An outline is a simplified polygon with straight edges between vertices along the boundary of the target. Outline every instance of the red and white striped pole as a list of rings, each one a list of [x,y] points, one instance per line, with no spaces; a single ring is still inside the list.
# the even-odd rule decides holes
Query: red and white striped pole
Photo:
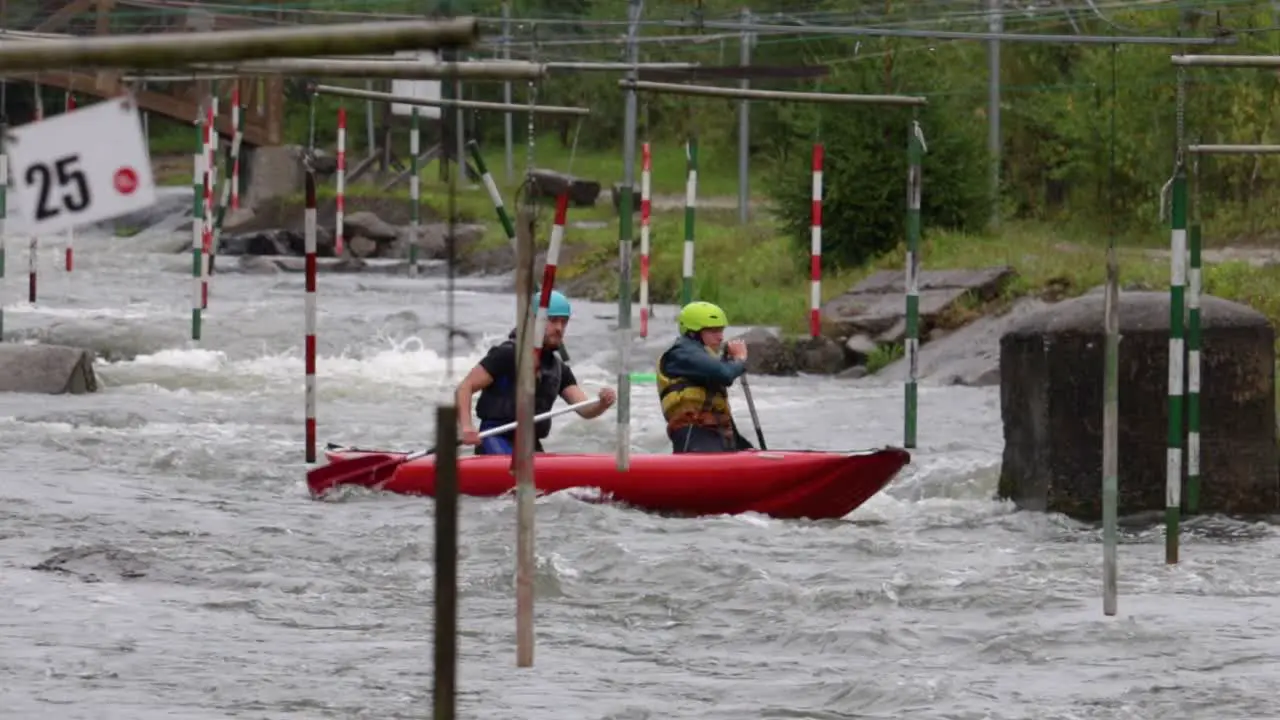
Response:
[[[535,362],[540,362],[540,353],[545,332],[550,299],[565,231],[569,195],[567,189],[557,197],[554,223],[546,256],[534,329],[535,347],[534,356]]]
[[[316,349],[317,303],[316,293],[317,277],[317,242],[316,187],[314,173],[308,172],[305,179],[305,199],[306,203],[304,221],[305,279],[305,344],[304,348],[305,378],[305,428],[306,462],[315,462],[317,457],[316,436]]]
[[[73,257],[74,253],[74,241],[75,229],[67,229],[67,235],[65,253],[65,269],[68,273],[73,271],[74,263]],[[68,90],[65,95],[65,112],[73,112],[76,108],[76,102],[74,94]]]
[[[822,209],[823,175],[823,162],[824,148],[821,143],[815,143],[812,153],[811,256],[811,303],[809,323],[811,337],[815,338],[820,335],[821,327],[820,313],[821,297]]]
[[[240,208],[240,162],[238,152],[233,152],[230,180],[230,207],[234,210]],[[240,86],[238,78],[232,88],[232,98],[231,119],[234,133],[239,134],[241,127]]]
[[[338,114],[336,164],[335,231],[335,241],[334,254],[340,258],[344,252],[345,179],[346,159],[346,131],[347,121],[345,107],[339,107]]]
[[[649,142],[644,142],[642,147],[641,195],[640,206],[641,217],[640,224],[640,288],[639,293],[640,315],[640,324],[639,333],[641,338],[646,338],[650,311],[649,288],[650,256],[651,167],[651,152]]]
[[[204,157],[203,190],[202,250],[203,248],[201,275],[201,309],[208,309],[210,256],[213,251],[212,244],[212,217],[213,211],[212,194],[214,153],[211,149],[213,135],[212,130],[215,118],[212,106],[212,98],[210,98],[206,111],[206,121],[203,128],[203,153]]]
[[[30,303],[34,304],[37,300],[37,285],[39,242],[38,236],[32,235],[29,240],[28,247],[29,270],[28,297]],[[34,86],[35,95],[34,122],[41,122],[44,118],[44,111],[41,93],[41,87],[38,83]]]

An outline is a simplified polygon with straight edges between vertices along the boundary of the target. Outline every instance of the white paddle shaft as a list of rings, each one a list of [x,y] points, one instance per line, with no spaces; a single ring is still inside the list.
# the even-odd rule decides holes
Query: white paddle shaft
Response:
[[[589,399],[537,415],[532,419],[535,423],[582,409],[599,402],[599,399]],[[478,433],[481,439],[506,433],[516,429],[519,421],[515,421]],[[433,450],[430,449],[416,452],[406,456],[405,461],[411,460],[430,454]]]

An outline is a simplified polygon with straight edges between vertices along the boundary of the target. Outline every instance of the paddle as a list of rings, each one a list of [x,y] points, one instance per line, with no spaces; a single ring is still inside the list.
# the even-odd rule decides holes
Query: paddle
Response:
[[[311,470],[307,478],[308,486],[326,488],[357,481],[363,485],[376,485],[388,480],[403,463],[435,453],[437,448],[433,447],[398,457],[387,454],[375,454],[347,459]],[[534,423],[582,409],[596,403],[599,399],[589,399],[535,416]],[[516,428],[518,422],[512,422],[478,433],[481,439],[510,432]]]
[[[744,394],[757,436],[760,451],[767,450],[759,419],[746,374],[744,373],[740,378]]]
[[[739,378],[757,436],[760,450],[767,450],[758,415],[750,388],[746,373],[739,377]],[[723,359],[728,357],[728,343],[723,343],[721,355]]]

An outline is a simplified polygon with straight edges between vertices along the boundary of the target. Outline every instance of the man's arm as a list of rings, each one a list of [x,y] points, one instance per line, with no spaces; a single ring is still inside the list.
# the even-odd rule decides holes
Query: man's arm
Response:
[[[576,383],[565,387],[561,390],[561,396],[564,401],[570,405],[585,401],[590,399],[583,389]],[[594,404],[574,411],[585,419],[590,419],[598,417],[603,414],[608,410],[608,406],[602,402],[598,401]]]
[[[464,430],[473,428],[473,421],[471,413],[472,396],[490,386],[498,375],[504,374],[514,363],[514,352],[507,352],[505,346],[495,346],[486,355],[463,379],[458,385],[455,394],[455,403],[458,410],[460,428]]]
[[[568,404],[575,404],[591,399],[578,384],[576,378],[568,364],[562,366],[560,396]],[[605,403],[598,401],[594,404],[574,411],[581,417],[585,419],[590,419],[598,417],[608,410],[609,406]]]
[[[455,395],[455,403],[457,408],[460,428],[465,429],[473,428],[473,422],[471,412],[472,396],[492,384],[493,378],[482,365],[477,364],[464,378],[457,387]]]
[[[700,347],[683,344],[674,347],[665,354],[662,360],[662,372],[669,377],[683,377],[693,381],[719,385],[729,387],[735,379],[745,373],[746,365],[744,361],[732,360],[724,361],[713,356]]]

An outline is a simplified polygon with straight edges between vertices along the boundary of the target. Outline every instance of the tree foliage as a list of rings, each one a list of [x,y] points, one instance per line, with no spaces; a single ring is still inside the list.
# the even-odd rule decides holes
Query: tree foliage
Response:
[[[896,245],[904,237],[907,206],[908,141],[918,130],[927,149],[922,164],[925,190],[921,204],[922,225],[929,228],[944,227],[971,231],[982,227],[989,214],[988,163],[981,123],[955,122],[963,106],[945,96],[918,110],[907,107],[864,105],[825,105],[792,108],[787,123],[793,130],[787,144],[775,143],[777,180],[770,188],[784,226],[797,243],[797,257],[807,262],[811,244],[811,149],[815,141],[822,142],[824,187],[822,211],[824,261],[836,266],[859,264]],[[907,57],[894,71],[886,88],[882,66],[851,66],[829,78],[822,89],[832,92],[867,94],[911,94],[901,88],[896,76],[927,75],[938,63],[930,54]]]
[[[1172,175],[1176,142],[1176,77],[1169,55],[1177,52],[1280,53],[1280,12],[1269,1],[1243,0],[1199,10],[1188,3],[1006,5],[1005,30],[1014,33],[1210,36],[1219,30],[1235,33],[1235,45],[1225,48],[1004,42],[1001,47],[1001,213],[1004,218],[1048,221],[1090,230],[1166,234],[1160,191]],[[913,38],[759,35],[751,49],[752,65],[826,64],[832,73],[821,81],[753,80],[752,87],[854,92],[924,94],[930,102],[918,115],[928,146],[923,165],[923,228],[976,228],[988,217],[987,100],[988,60],[986,42]],[[752,166],[772,166],[768,190],[797,242],[796,261],[808,258],[809,152],[817,132],[826,146],[824,222],[831,260],[856,263],[901,241],[905,214],[907,109],[755,102],[750,107]],[[1189,143],[1280,143],[1274,107],[1280,104],[1280,86],[1271,70],[1188,68],[1184,122]],[[624,61],[622,42],[566,45],[564,39],[622,39],[624,26],[591,24],[627,18],[626,0],[511,0],[515,59]],[[1237,156],[1201,159],[1196,182],[1207,241],[1232,233],[1262,233],[1280,209],[1280,160],[1267,157]],[[916,0],[872,4],[853,0],[762,0],[745,4],[759,17],[774,24],[802,18],[832,25],[987,30],[984,6]],[[559,74],[536,89],[539,103],[589,106],[594,112],[587,121],[541,117],[534,122],[537,134],[558,131],[562,143],[593,149],[621,149],[624,104],[615,73]],[[659,151],[677,152],[685,137],[695,133],[706,155],[731,158],[737,142],[737,103],[728,100],[641,94],[639,133]],[[740,41],[733,34],[713,29],[645,26],[641,35],[678,38],[642,44],[641,60],[737,65]],[[501,15],[501,0],[314,0],[285,7],[376,13],[468,14],[492,19]],[[737,19],[741,0],[645,0],[644,19]],[[468,114],[468,135],[490,145],[500,144],[505,123],[499,113]],[[10,25],[28,27],[48,14],[47,2],[9,0]],[[501,101],[502,83],[484,82],[465,85],[465,98]],[[306,130],[305,110],[291,111],[290,134]],[[257,15],[267,7],[247,0],[225,0]],[[514,83],[514,102],[527,102],[527,84]],[[495,57],[488,49],[466,51],[475,60]],[[331,142],[329,125],[321,124],[316,141]],[[524,140],[525,117],[516,117],[517,143]],[[494,37],[495,25],[485,21],[485,36]],[[557,22],[530,23],[535,16]],[[621,178],[599,178],[606,185]]]

